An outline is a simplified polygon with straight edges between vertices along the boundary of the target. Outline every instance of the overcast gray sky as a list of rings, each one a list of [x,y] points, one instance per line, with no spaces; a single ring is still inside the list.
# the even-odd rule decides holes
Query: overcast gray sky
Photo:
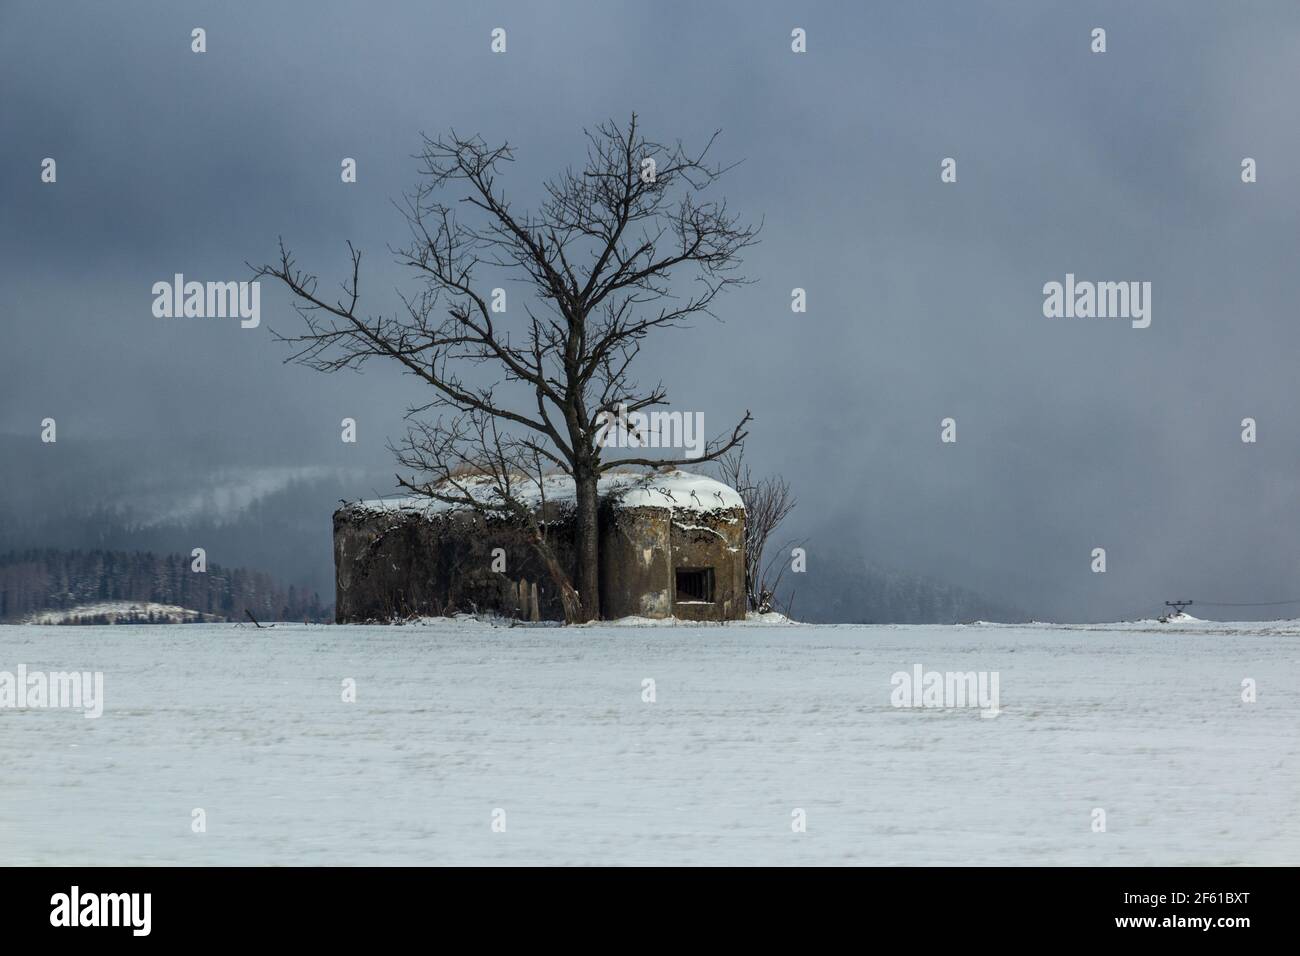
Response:
[[[650,137],[699,144],[719,128],[718,158],[745,161],[721,184],[730,206],[766,223],[745,271],[758,281],[726,297],[717,322],[665,334],[644,352],[642,377],[663,379],[677,408],[702,411],[713,432],[749,408],[757,416],[748,453],[759,470],[784,473],[801,499],[792,530],[810,535],[809,574],[823,551],[859,551],[878,564],[926,573],[1057,619],[1110,619],[1183,594],[1210,600],[1263,601],[1299,597],[1296,254],[1300,169],[1300,7],[1293,3],[1094,3],[358,3],[193,4],[8,2],[0,8],[0,431],[38,443],[40,419],[57,418],[60,447],[92,439],[151,442],[175,450],[138,463],[150,482],[229,460],[268,468],[346,467],[391,477],[384,439],[397,435],[412,385],[381,366],[330,377],[288,364],[268,328],[295,328],[286,295],[264,283],[261,329],[242,330],[235,321],[155,319],[150,286],[179,272],[200,280],[249,279],[244,263],[272,258],[279,234],[327,282],[341,276],[348,238],[366,253],[362,292],[372,311],[392,307],[405,280],[384,249],[405,237],[391,200],[413,185],[419,135],[454,128],[517,147],[507,187],[526,206],[544,177],[582,159],[581,128],[637,110]],[[1083,279],[1151,281],[1152,326],[1133,330],[1127,321],[1044,318],[1042,285],[1070,272]],[[360,444],[340,445],[341,417],[359,420]],[[342,157],[358,159],[358,183],[340,183]],[[939,182],[942,158],[958,159],[958,183]],[[956,418],[958,442],[940,444],[939,421]],[[1107,53],[1089,52],[1091,28],[1107,29]],[[808,313],[791,313],[790,290],[807,288]],[[490,53],[492,28],[507,29],[508,53]],[[808,53],[790,52],[791,28],[806,28]],[[40,183],[42,158],[57,159],[57,184]],[[1258,161],[1258,183],[1241,183],[1242,157]],[[1242,444],[1240,421],[1258,420],[1258,443]],[[190,52],[192,28],[207,29],[207,53]],[[1107,574],[1089,570],[1094,547],[1107,549]]]

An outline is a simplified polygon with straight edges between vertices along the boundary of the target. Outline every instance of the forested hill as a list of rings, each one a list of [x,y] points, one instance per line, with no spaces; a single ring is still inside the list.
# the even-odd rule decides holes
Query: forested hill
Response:
[[[123,603],[169,605],[194,611],[211,620],[245,620],[245,608],[261,621],[332,621],[332,607],[322,605],[318,594],[301,591],[291,586],[286,591],[265,572],[209,564],[203,573],[192,570],[190,556],[127,551],[31,550],[0,556],[0,621],[14,623],[41,612],[60,611]]]

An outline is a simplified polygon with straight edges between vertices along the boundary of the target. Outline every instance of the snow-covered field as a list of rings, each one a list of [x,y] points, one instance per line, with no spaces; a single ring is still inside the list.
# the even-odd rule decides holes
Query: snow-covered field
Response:
[[[0,708],[0,862],[11,864],[581,864],[1296,864],[1300,855],[1300,624],[908,627],[808,626],[500,628],[466,620],[410,627],[236,626],[0,627],[0,671],[103,671],[104,714],[93,720],[74,710]],[[891,707],[892,674],[924,670],[998,672],[1001,714],[989,720],[976,710]],[[344,679],[356,681],[356,703],[341,701]],[[206,812],[206,833],[191,832],[196,807]],[[1242,702],[1244,679],[1255,681],[1257,702]],[[1106,832],[1093,832],[1094,808],[1104,809]],[[807,832],[792,831],[795,810],[806,812]],[[643,701],[645,679],[654,680],[654,703]],[[504,811],[505,832],[492,831],[496,810]]]

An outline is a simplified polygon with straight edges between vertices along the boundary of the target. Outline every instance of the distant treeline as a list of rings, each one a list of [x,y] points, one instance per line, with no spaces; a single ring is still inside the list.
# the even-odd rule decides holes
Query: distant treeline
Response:
[[[332,607],[322,606],[318,593],[308,593],[291,586],[286,591],[266,573],[239,568],[230,570],[210,563],[205,572],[192,571],[190,556],[127,551],[31,550],[0,556],[0,621],[15,622],[37,612],[74,608],[104,602],[147,602],[178,606],[199,612],[209,619],[243,620],[246,609],[261,621],[332,621]]]
[[[790,611],[795,619],[812,623],[916,624],[952,624],[978,620],[1013,622],[1029,620],[1022,610],[969,589],[908,572],[876,566],[860,555],[829,550],[821,557],[818,572],[804,575],[785,574],[779,596],[780,609]]]

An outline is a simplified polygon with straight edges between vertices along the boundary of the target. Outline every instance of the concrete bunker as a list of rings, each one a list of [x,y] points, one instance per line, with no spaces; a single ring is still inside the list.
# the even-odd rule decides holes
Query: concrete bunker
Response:
[[[563,620],[558,590],[520,529],[508,521],[420,496],[352,502],[335,512],[336,620],[343,623],[469,613],[488,613],[525,620]],[[714,621],[743,619],[746,611],[744,572],[745,511],[738,492],[711,478],[674,469],[649,473],[614,473],[602,477],[599,487],[599,574],[602,615],[606,618],[638,617]],[[573,543],[574,501],[573,481],[557,474],[533,483],[528,496],[562,567],[572,575],[577,563]]]

